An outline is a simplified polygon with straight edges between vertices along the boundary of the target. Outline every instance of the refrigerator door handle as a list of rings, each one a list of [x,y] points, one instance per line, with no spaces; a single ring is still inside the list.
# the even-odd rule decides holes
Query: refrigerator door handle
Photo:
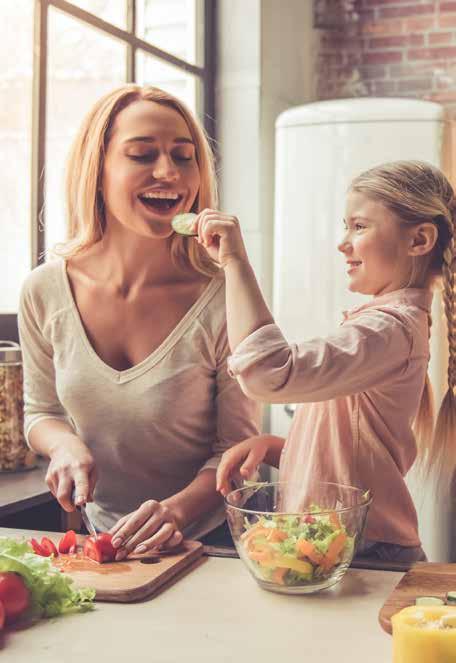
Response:
[[[287,415],[291,418],[293,417],[296,410],[297,405],[295,404],[286,404],[284,407],[284,409]]]

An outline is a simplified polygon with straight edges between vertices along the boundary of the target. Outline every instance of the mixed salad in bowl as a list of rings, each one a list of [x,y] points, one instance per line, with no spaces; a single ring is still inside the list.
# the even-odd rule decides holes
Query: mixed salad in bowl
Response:
[[[233,492],[228,495],[226,504],[228,521],[239,556],[262,587],[285,593],[309,593],[331,586],[341,579],[351,562],[364,525],[366,514],[371,501],[369,495],[356,488],[328,484],[327,492],[339,495],[334,507],[318,504],[311,504],[301,513],[273,512],[277,505],[277,493],[281,491],[279,484],[256,484]],[[344,505],[341,494],[348,491],[350,499],[348,505]],[[276,506],[270,505],[272,495]]]

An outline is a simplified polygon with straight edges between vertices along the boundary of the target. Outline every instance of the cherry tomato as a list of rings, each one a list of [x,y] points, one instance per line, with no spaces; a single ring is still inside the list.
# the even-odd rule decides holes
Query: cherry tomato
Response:
[[[0,601],[3,605],[6,624],[13,622],[20,617],[29,606],[30,602],[30,592],[19,574],[11,572],[0,573]]]
[[[51,552],[43,547],[36,539],[32,538],[29,542],[33,549],[35,553],[35,554],[46,557],[50,556]]]
[[[76,533],[72,530],[68,530],[63,536],[60,540],[58,546],[58,552],[65,554],[74,552],[76,548]]]
[[[49,556],[51,555],[58,556],[58,552],[57,548],[53,542],[52,540],[47,537],[43,536],[41,542],[41,547],[46,551],[47,551]]]
[[[112,545],[112,536],[105,532],[98,534],[96,538],[92,536],[87,537],[83,548],[84,555],[100,563],[114,561],[116,554],[116,550]]]
[[[0,602],[0,630],[2,630],[5,622],[5,610],[2,602]]]

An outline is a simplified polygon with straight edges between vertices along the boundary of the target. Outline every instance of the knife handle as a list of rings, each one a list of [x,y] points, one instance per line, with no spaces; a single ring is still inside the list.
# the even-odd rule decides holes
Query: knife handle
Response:
[[[75,500],[76,496],[76,491],[75,487],[73,487],[71,495],[71,500],[72,502],[76,508],[79,508],[80,505],[78,503],[77,505]],[[82,504],[84,504],[83,502]]]

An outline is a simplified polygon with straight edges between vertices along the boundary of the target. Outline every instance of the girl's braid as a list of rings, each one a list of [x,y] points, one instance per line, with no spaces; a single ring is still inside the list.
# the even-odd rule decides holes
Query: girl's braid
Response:
[[[449,360],[448,365],[448,384],[452,395],[455,395],[456,379],[456,322],[455,281],[455,275],[454,271],[456,256],[455,220],[456,212],[456,198],[453,197],[448,206],[451,214],[448,225],[449,225],[451,238],[443,254],[443,264],[442,268],[443,280],[443,298],[448,329]]]

